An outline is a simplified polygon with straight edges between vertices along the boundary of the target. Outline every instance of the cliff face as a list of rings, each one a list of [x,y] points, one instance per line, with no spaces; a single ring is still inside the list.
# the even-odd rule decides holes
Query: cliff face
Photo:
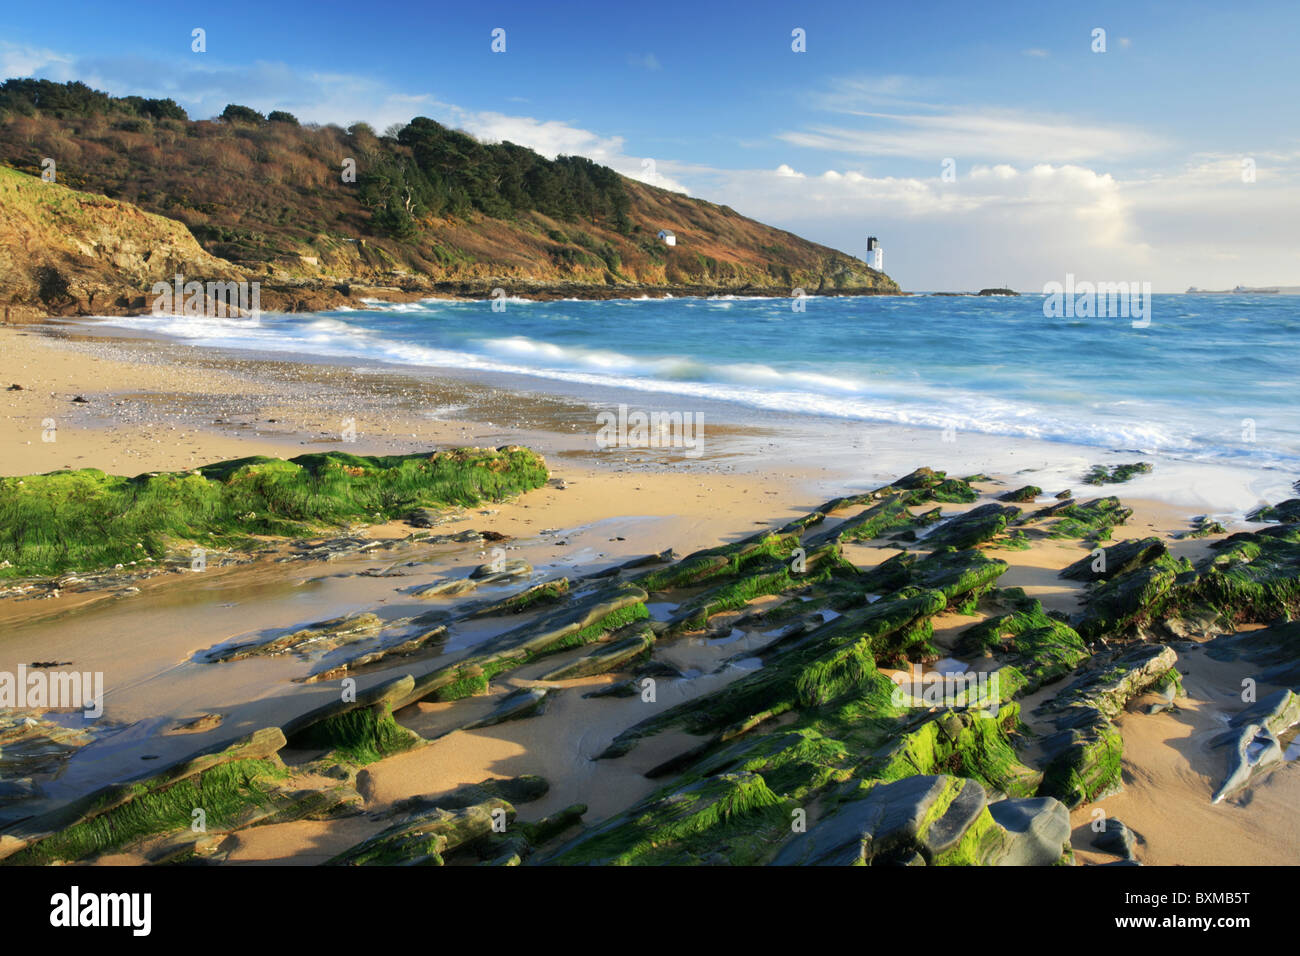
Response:
[[[184,225],[124,203],[85,193],[0,167],[0,301],[21,315],[35,309],[45,314],[116,312],[144,307],[145,295],[156,281],[172,281],[176,273],[220,280],[239,279],[244,271],[204,251]]]
[[[138,308],[151,283],[180,272],[203,281],[238,277],[262,282],[264,309],[321,309],[367,295],[397,299],[442,294],[484,297],[497,288],[531,297],[607,297],[665,294],[866,294],[899,292],[892,279],[850,256],[747,218],[726,207],[654,188],[577,157],[549,160],[514,144],[484,144],[424,118],[381,138],[367,127],[307,127],[252,115],[242,121],[189,121],[174,104],[163,114],[142,113],[138,104],[80,88],[37,82],[39,97],[17,80],[0,86],[0,166],[0,227],[0,302],[58,311],[130,311]],[[58,186],[39,181],[45,157],[56,160]],[[665,228],[676,234],[675,247],[657,238]],[[49,268],[63,277],[51,283]]]

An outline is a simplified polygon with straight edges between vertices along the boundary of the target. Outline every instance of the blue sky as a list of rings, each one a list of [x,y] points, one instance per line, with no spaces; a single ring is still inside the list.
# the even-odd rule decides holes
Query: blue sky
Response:
[[[426,114],[489,139],[511,139],[547,153],[582,153],[636,177],[710,199],[860,256],[867,233],[883,238],[886,269],[909,289],[960,289],[1007,282],[1029,290],[1073,272],[1081,278],[1152,281],[1157,290],[1300,282],[1293,222],[1300,207],[1300,102],[1294,50],[1300,35],[1300,5],[1285,3],[1022,4],[568,3],[533,4],[261,3],[105,5],[11,5],[0,47],[3,75],[77,79],[117,94],[173,96],[198,119],[218,113],[227,102],[289,110],[310,121],[386,125]],[[506,53],[491,52],[491,30],[506,30]],[[191,51],[193,28],[206,30],[206,53]],[[806,53],[791,51],[794,28],[806,30]],[[1092,50],[1096,28],[1105,29],[1105,53]],[[1255,163],[1254,181],[1243,181],[1244,160]]]

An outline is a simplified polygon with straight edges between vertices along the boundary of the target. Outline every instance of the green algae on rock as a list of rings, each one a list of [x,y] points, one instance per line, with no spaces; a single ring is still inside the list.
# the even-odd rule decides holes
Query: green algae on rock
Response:
[[[548,475],[545,460],[528,449],[508,445],[500,449],[458,449],[428,454],[365,457],[338,452],[307,454],[290,460],[256,457],[221,462],[185,472],[143,474],[135,477],[111,476],[93,468],[0,479],[0,578],[103,568],[148,559],[156,562],[181,542],[212,548],[248,546],[256,536],[290,536],[354,520],[395,519],[419,505],[468,506],[487,500],[499,500],[543,485]]]
[[[1134,462],[1136,463],[1121,464],[1108,467],[1103,465],[1094,465],[1082,479],[1085,484],[1096,485],[1127,482],[1136,475],[1150,473],[1154,467],[1149,462]]]

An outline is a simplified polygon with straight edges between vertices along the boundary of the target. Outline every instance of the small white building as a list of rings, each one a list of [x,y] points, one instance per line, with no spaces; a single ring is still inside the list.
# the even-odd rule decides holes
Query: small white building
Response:
[[[667,245],[672,246],[676,246],[676,238],[675,233],[670,230],[663,229],[659,231],[657,237]]]
[[[872,236],[867,238],[867,254],[866,261],[873,269],[883,272],[883,248],[876,237]]]

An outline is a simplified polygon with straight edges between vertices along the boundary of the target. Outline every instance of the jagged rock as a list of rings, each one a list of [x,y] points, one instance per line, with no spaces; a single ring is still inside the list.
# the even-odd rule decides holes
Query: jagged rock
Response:
[[[1266,522],[1295,523],[1300,522],[1300,497],[1286,500],[1275,505],[1265,505],[1249,513],[1246,517],[1247,521]]]
[[[1079,504],[1072,501],[1066,501],[1034,513],[1030,518],[1053,517],[1058,519],[1049,532],[1051,537],[1093,540],[1104,540],[1110,537],[1114,526],[1124,524],[1133,514],[1132,509],[1122,505],[1118,498],[1111,496]]]
[[[1127,861],[1136,860],[1136,838],[1133,832],[1117,818],[1105,818],[1104,829],[1094,834],[1091,840],[1091,845],[1098,850],[1118,856]]]
[[[410,591],[411,596],[422,598],[445,596],[457,596],[471,592],[477,589],[480,582],[472,578],[454,578],[439,580],[423,586],[418,587]]]
[[[998,500],[1007,502],[1020,503],[1032,501],[1043,494],[1043,490],[1037,486],[1027,485],[1020,488],[1006,492],[998,496]]]
[[[654,644],[655,636],[648,626],[641,626],[633,634],[599,647],[593,651],[542,675],[537,679],[545,681],[559,681],[601,674],[620,669],[644,656]]]
[[[1071,672],[1089,656],[1089,651],[1079,634],[1067,625],[1045,614],[1038,600],[1024,599],[1016,611],[985,620],[963,631],[956,645],[957,654],[965,656],[988,654],[1015,667],[1027,679],[1020,693],[1027,694]]]
[[[1282,689],[1260,700],[1249,708],[1235,715],[1229,722],[1233,730],[1227,736],[1233,745],[1227,777],[1213,796],[1213,802],[1218,803],[1245,787],[1259,769],[1283,760],[1284,753],[1278,738],[1285,731],[1300,721],[1300,697],[1288,689]]]
[[[977,507],[955,517],[935,530],[924,539],[925,546],[937,549],[949,547],[959,550],[968,549],[991,539],[1005,529],[1009,521],[1020,514],[1021,510],[1013,506],[990,503]]]
[[[490,584],[525,576],[532,573],[533,567],[521,559],[511,559],[499,562],[491,562],[477,566],[470,574],[470,578],[477,580],[482,584]]]
[[[620,583],[571,600],[527,623],[488,640],[477,647],[474,654],[418,678],[411,693],[398,707],[432,696],[442,700],[452,700],[482,691],[493,676],[550,652],[591,642],[607,633],[648,615],[644,605],[648,593],[635,585]]]
[[[1003,866],[1038,866],[1053,865],[1059,862],[1070,840],[1070,822],[1068,809],[1059,801],[1050,797],[1001,800],[989,805],[989,814],[1009,835],[1006,851],[996,862]]]
[[[346,644],[373,637],[384,627],[384,621],[374,614],[368,612],[344,616],[316,623],[307,627],[269,640],[249,642],[211,650],[200,656],[206,662],[230,662],[256,656],[273,656],[291,652],[303,656],[318,656]]]
[[[291,796],[271,790],[249,790],[221,779],[227,775],[243,781],[264,775],[267,769],[279,764],[278,752],[286,745],[285,737],[279,728],[265,728],[250,735],[219,745],[149,776],[104,787],[41,815],[24,820],[8,829],[8,839],[0,849],[0,858],[23,864],[85,859],[139,837],[189,827],[191,806],[209,807],[209,830],[218,827],[218,808],[231,828],[292,811],[295,800]],[[194,790],[192,805],[183,797],[178,808],[176,795],[187,785]]]
[[[395,866],[442,865],[447,855],[495,832],[493,822],[504,821],[507,825],[516,815],[514,807],[505,800],[495,798],[453,812],[436,808],[394,825],[329,860],[326,865],[380,865]]]
[[[988,812],[986,791],[973,779],[925,775],[876,785],[863,798],[846,802],[787,843],[772,862],[776,865],[875,865],[905,864],[918,855],[929,865],[961,864],[988,865],[1002,857],[1009,849],[1008,836]]]
[[[559,691],[547,688],[532,687],[520,689],[506,695],[488,715],[465,725],[464,730],[493,726],[500,723],[544,714],[548,699]]]
[[[1168,553],[1167,546],[1156,537],[1125,541],[1103,549],[1103,555],[1090,554],[1060,571],[1059,575],[1066,578],[1091,582],[1106,579],[1111,579],[1148,564]]]
[[[1094,465],[1088,473],[1082,479],[1085,484],[1096,485],[1127,482],[1136,475],[1150,473],[1153,466],[1145,461],[1126,464],[1121,464],[1109,467],[1102,465]]]
[[[1167,556],[1154,562],[1113,578],[1098,585],[1089,593],[1085,607],[1072,622],[1079,633],[1089,640],[1117,633],[1132,624],[1147,621],[1158,615],[1180,572],[1179,566]]]
[[[1041,705],[1038,712],[1057,715],[1074,706],[1093,707],[1109,720],[1121,714],[1128,701],[1159,682],[1176,664],[1177,656],[1173,648],[1164,645],[1140,644],[1114,653],[1097,655],[1057,696]]]
[[[1071,809],[1119,790],[1121,783],[1122,737],[1111,722],[1132,698],[1151,688],[1159,689],[1177,678],[1175,650],[1167,646],[1140,644],[1119,651],[1099,654],[1059,695],[1039,706],[1037,713],[1052,716],[1058,731],[1041,741],[1046,758],[1040,796],[1054,796]]]
[[[758,862],[766,855],[773,834],[789,828],[789,817],[761,775],[744,772],[714,776],[659,792],[626,811],[574,837],[549,855],[544,862],[568,865],[689,864],[707,863],[721,841],[728,841],[727,862],[737,866]]]
[[[542,777],[535,775],[522,775],[512,778],[485,780],[479,783],[466,785],[440,795],[420,795],[396,801],[379,819],[406,814],[421,814],[434,809],[457,811],[495,799],[503,800],[512,805],[533,802],[542,798],[549,790],[549,783]]]

